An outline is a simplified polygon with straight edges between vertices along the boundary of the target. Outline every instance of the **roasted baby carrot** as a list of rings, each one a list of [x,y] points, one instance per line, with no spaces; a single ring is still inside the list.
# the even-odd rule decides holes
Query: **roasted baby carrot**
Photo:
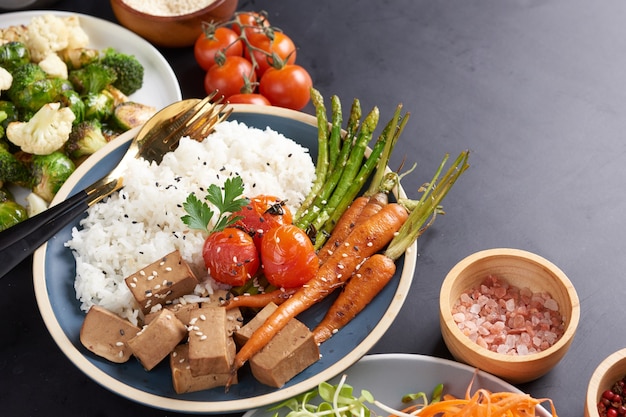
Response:
[[[401,204],[391,203],[386,206],[378,213],[356,227],[346,240],[320,267],[315,277],[306,284],[298,289],[294,295],[279,306],[274,312],[251,336],[236,355],[231,367],[230,378],[226,385],[227,390],[240,367],[259,351],[293,318],[313,305],[321,301],[336,289],[342,286],[353,273],[361,262],[376,253],[388,244],[408,217],[408,212]]]
[[[370,198],[363,196],[361,196],[356,198],[340,218],[332,232],[329,238],[318,252],[318,256],[321,262],[324,262],[347,237],[352,231],[357,223],[360,213],[367,204]]]
[[[244,294],[232,297],[229,299],[224,301],[222,305],[227,309],[230,309],[238,307],[262,308],[271,302],[280,305],[294,294],[296,290],[295,288],[281,288],[269,292],[253,294]]]
[[[313,331],[314,339],[318,344],[325,341],[350,321],[369,304],[374,297],[382,290],[395,274],[396,268],[395,261],[382,254],[374,254],[364,262],[348,281],[321,321]]]

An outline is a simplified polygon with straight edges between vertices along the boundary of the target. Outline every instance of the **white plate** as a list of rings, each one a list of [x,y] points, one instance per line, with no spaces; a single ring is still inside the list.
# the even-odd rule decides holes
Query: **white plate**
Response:
[[[0,28],[5,28],[14,25],[28,25],[34,16],[50,14],[57,16],[78,16],[82,27],[89,37],[89,47],[100,50],[108,47],[112,47],[123,53],[133,55],[141,62],[145,69],[144,74],[144,83],[141,89],[131,96],[134,101],[153,106],[160,109],[182,98],[180,86],[172,68],[156,48],[139,36],[120,25],[98,18],[82,14],[58,11],[26,11],[0,14]]]
[[[63,245],[71,238],[71,228],[80,226],[76,219],[35,252],[33,266],[34,286],[38,305],[47,328],[60,348],[74,364],[92,379],[108,389],[130,399],[156,408],[197,413],[220,413],[244,411],[287,399],[337,375],[363,357],[384,334],[398,314],[410,288],[417,259],[417,244],[413,244],[408,252],[397,261],[397,270],[393,279],[355,319],[320,347],[321,359],[292,379],[280,390],[256,382],[247,369],[240,371],[238,384],[233,385],[226,394],[222,386],[209,390],[179,395],[173,391],[170,368],[165,364],[147,373],[134,359],[124,364],[114,364],[96,357],[84,348],[79,341],[79,332],[84,316],[75,297],[73,285],[75,274],[75,262],[71,251]],[[315,161],[317,154],[317,124],[314,116],[290,110],[267,106],[234,105],[235,111],[230,118],[261,129],[269,127],[296,141],[308,149]],[[111,142],[81,165],[63,186],[52,203],[56,203],[84,188],[110,171],[121,158],[127,147],[133,132],[129,132]],[[311,328],[320,321],[332,300],[328,298],[297,317]]]
[[[56,11],[26,11],[0,14],[0,28],[18,25],[28,25],[33,17],[49,14],[57,16],[78,16],[82,27],[89,37],[89,47],[101,50],[111,46],[121,52],[135,56],[144,67],[144,81],[141,89],[130,96],[131,100],[144,104],[153,106],[159,109],[182,99],[182,94],[176,75],[167,61],[155,47],[134,33],[123,27],[111,22],[84,14]],[[10,187],[17,201],[22,205],[26,205],[26,198],[30,191],[20,187]]]
[[[381,354],[366,356],[343,373],[347,376],[346,383],[354,387],[354,393],[357,397],[362,389],[369,390],[377,401],[398,410],[404,408],[401,401],[403,395],[409,393],[423,392],[430,394],[435,386],[440,383],[444,383],[444,392],[460,397],[464,397],[467,388],[474,374],[474,368],[460,363],[438,358],[420,355],[402,354]],[[492,375],[479,371],[472,386],[473,390],[482,388],[495,392],[513,392],[522,393],[519,389]],[[243,417],[273,417],[276,411],[268,411],[269,406],[246,412]],[[365,404],[379,416],[385,416],[390,414],[373,405]],[[540,405],[537,409],[537,417],[548,417],[552,415]],[[334,384],[339,383],[340,375],[329,382]],[[283,409],[280,415],[284,416],[288,410]]]

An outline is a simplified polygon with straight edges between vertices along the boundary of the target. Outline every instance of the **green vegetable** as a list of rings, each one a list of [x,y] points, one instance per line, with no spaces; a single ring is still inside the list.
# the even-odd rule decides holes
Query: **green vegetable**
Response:
[[[104,51],[104,55],[101,59],[101,63],[105,66],[113,69],[116,74],[116,80],[111,84],[125,94],[129,95],[135,92],[141,88],[143,84],[144,72],[144,68],[135,56],[122,53],[117,51],[112,48],[109,48]]]
[[[30,187],[32,180],[32,176],[28,167],[20,160],[8,150],[8,145],[0,146],[0,186],[7,183],[15,184],[26,187]]]
[[[243,180],[238,176],[236,176],[225,180],[223,190],[223,194],[219,186],[212,184],[208,187],[207,194],[205,200],[213,204],[218,211],[219,215],[214,227],[210,231],[211,233],[222,230],[227,227],[235,223],[240,217],[234,217],[229,215],[236,212],[249,203],[249,200],[241,196],[244,190]],[[192,229],[207,231],[210,222],[214,215],[214,213],[207,203],[200,200],[194,194],[190,194],[182,205],[188,214],[180,218],[184,223]]]
[[[80,94],[84,96],[90,94],[97,94],[116,81],[117,77],[116,71],[109,67],[105,66],[98,62],[94,62],[77,69],[69,71],[68,79],[72,84],[75,90]]]
[[[366,390],[362,390],[359,397],[355,397],[353,391],[353,387],[345,383],[346,376],[344,375],[338,385],[332,385],[327,382],[320,383],[317,388],[281,403],[269,409],[271,411],[279,410],[283,408],[287,408],[291,410],[285,417],[302,417],[306,416],[315,417],[319,416],[356,417],[369,417],[371,413],[364,403],[375,403],[374,398],[370,392]],[[317,404],[312,403],[318,396],[323,400]],[[274,416],[279,416],[278,411]]]
[[[0,188],[0,231],[3,231],[16,224],[27,219],[28,217],[26,209],[15,201],[11,193],[6,188]]]
[[[67,48],[58,52],[59,56],[67,66],[68,70],[72,70],[79,69],[91,63],[98,61],[100,58],[100,53],[97,49],[83,48]]]
[[[72,159],[76,159],[85,156],[91,155],[103,147],[108,143],[103,133],[101,123],[97,120],[86,120],[74,126],[65,145],[65,151]]]
[[[154,107],[130,101],[126,101],[115,106],[112,118],[112,122],[115,126],[124,131],[143,124],[154,114],[156,110]]]
[[[18,111],[15,105],[10,101],[4,100],[0,100],[0,125],[3,129],[3,133],[0,137],[4,135],[7,125],[11,122],[18,120]]]
[[[62,92],[58,98],[61,103],[62,107],[67,107],[71,109],[75,116],[74,124],[77,124],[81,122],[85,119],[85,104],[83,100],[79,94],[74,90],[67,90]]]
[[[83,101],[85,108],[84,120],[95,119],[103,121],[109,119],[113,114],[115,107],[115,101],[113,95],[107,90],[102,90],[96,93],[89,93],[83,97]]]
[[[72,88],[71,84],[65,80],[58,78],[48,78],[48,75],[37,65],[33,63],[27,63],[17,68],[13,73],[13,82],[6,94],[16,107],[23,111],[27,118],[33,113],[40,109],[45,104],[57,101],[57,99],[62,92]]]
[[[50,202],[63,184],[67,179],[75,170],[75,164],[67,155],[60,151],[56,151],[47,155],[33,155],[31,162],[31,169],[33,177],[33,186],[32,191],[48,202]]]
[[[13,41],[0,45],[0,66],[6,69],[7,71],[12,72],[18,67],[22,65],[30,62],[30,54],[28,49],[23,42]]]

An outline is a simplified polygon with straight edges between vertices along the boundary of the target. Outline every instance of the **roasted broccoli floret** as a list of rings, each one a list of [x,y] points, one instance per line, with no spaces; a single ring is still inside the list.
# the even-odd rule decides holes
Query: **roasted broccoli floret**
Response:
[[[74,126],[68,140],[65,145],[65,152],[73,159],[75,159],[92,154],[107,144],[107,141],[103,133],[101,123],[96,120],[86,120]]]
[[[64,152],[56,151],[47,155],[33,155],[31,162],[31,169],[33,177],[33,184],[32,191],[48,202],[50,202],[63,184],[67,179],[75,170],[75,164]]]
[[[102,90],[96,93],[90,93],[83,97],[83,101],[85,105],[85,111],[84,120],[96,119],[103,121],[108,119],[113,114],[115,101],[113,96],[108,90]]]
[[[16,202],[8,189],[4,188],[0,188],[0,231],[3,231],[16,224],[27,219],[28,217],[26,208]]]
[[[31,172],[27,166],[13,154],[9,150],[8,144],[0,143],[0,187],[5,185],[8,183],[14,184],[30,188],[32,180]]]
[[[101,63],[115,71],[117,78],[112,84],[126,95],[130,95],[141,88],[143,84],[144,72],[144,67],[135,56],[119,52],[112,48],[104,49],[104,55],[101,59]]]
[[[117,75],[115,70],[98,62],[94,62],[84,66],[79,69],[71,70],[68,75],[68,78],[74,87],[75,90],[82,95],[95,94],[103,90],[109,85],[113,84],[117,80]]]
[[[10,72],[14,71],[17,67],[30,62],[30,54],[28,49],[24,43],[16,41],[13,41],[0,45],[0,66],[6,69]]]
[[[36,112],[45,104],[57,101],[58,97],[63,91],[73,89],[72,85],[66,80],[54,77],[49,78],[47,73],[40,67],[33,63],[27,63],[15,69],[13,73],[13,82],[10,89],[7,92],[7,97],[21,110],[28,114]]]

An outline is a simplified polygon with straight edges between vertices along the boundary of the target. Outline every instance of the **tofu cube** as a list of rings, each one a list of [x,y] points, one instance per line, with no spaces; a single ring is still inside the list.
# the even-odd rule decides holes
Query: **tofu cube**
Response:
[[[312,332],[301,322],[293,318],[284,328],[280,330],[266,346],[249,360],[250,367],[253,375],[260,382],[266,385],[279,388],[296,375],[320,359],[319,347],[315,341]],[[249,337],[266,319],[277,307],[275,304],[270,304],[263,309],[240,331],[236,333],[238,341],[246,342]]]
[[[174,251],[133,274],[125,278],[125,282],[144,313],[148,313],[154,305],[167,303],[167,302],[188,294],[192,293],[198,281],[188,264],[183,260],[179,251]]]
[[[188,325],[191,318],[191,312],[196,309],[200,307],[200,303],[192,303],[182,304],[179,303],[175,304],[167,304],[164,308],[174,313],[177,318],[186,325]],[[144,320],[144,324],[148,324],[155,318],[160,314],[160,310],[155,312],[145,315]]]
[[[236,353],[236,347],[234,341],[227,331],[226,324],[227,311],[224,307],[210,306],[208,307],[202,307],[192,313],[192,318],[189,324],[189,334],[188,338],[189,350],[189,360],[191,367],[191,372],[193,376],[228,373],[234,357]]]
[[[123,363],[129,360],[132,353],[127,343],[132,338],[140,331],[139,327],[134,325],[127,320],[120,317],[116,314],[100,306],[94,305],[89,310],[83,322],[80,332],[80,341],[86,348],[95,354],[108,360],[115,363]]]
[[[226,309],[226,324],[227,334],[231,335],[235,332],[241,328],[243,321],[243,317],[240,308],[234,308]],[[202,307],[215,306],[222,306],[222,300],[227,297],[228,291],[217,289],[213,294],[209,295],[209,301],[201,304]]]
[[[153,319],[150,324],[145,326],[134,338],[130,339],[127,343],[131,349],[133,354],[147,371],[151,370],[170,354],[174,349],[187,335],[187,327],[169,310],[163,309],[157,317]]]
[[[194,392],[214,388],[220,386],[225,386],[229,377],[229,372],[225,373],[211,374],[197,376],[193,376],[191,372],[191,368],[188,355],[189,351],[189,344],[182,344],[177,346],[170,355],[170,365],[171,369],[173,386],[176,393],[180,394],[190,392]],[[236,374],[230,384],[237,384]]]

